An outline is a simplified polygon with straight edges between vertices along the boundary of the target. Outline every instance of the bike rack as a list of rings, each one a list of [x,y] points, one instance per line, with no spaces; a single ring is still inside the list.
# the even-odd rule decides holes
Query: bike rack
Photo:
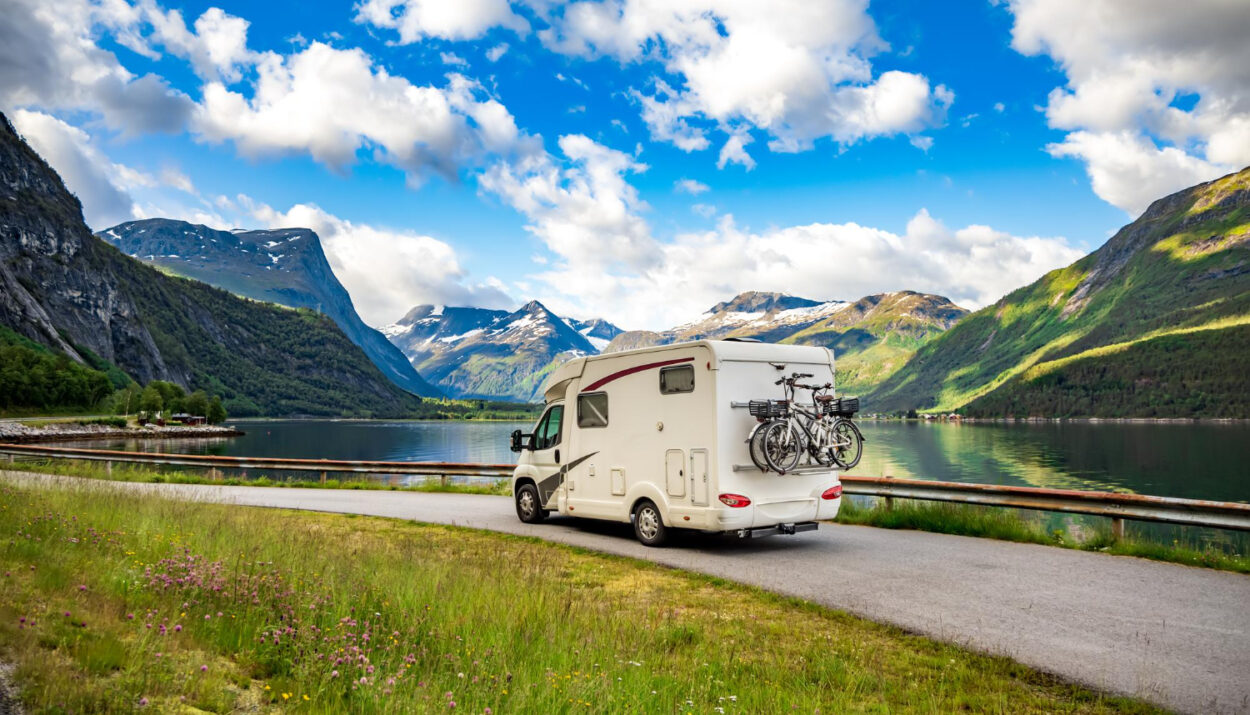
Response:
[[[803,465],[787,471],[781,476],[793,474],[805,474],[821,472],[825,472],[832,473],[838,470],[834,466],[811,465]],[[736,464],[732,466],[732,471],[736,472],[755,471],[763,471],[753,464]]]

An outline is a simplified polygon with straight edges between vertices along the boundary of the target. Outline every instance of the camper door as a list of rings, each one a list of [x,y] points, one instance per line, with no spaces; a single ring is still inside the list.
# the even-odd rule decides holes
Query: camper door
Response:
[[[541,503],[547,508],[551,508],[553,498],[563,481],[564,471],[561,467],[562,449],[564,410],[564,402],[557,402],[550,405],[537,424],[531,441],[533,453],[532,462],[538,472],[538,489]]]

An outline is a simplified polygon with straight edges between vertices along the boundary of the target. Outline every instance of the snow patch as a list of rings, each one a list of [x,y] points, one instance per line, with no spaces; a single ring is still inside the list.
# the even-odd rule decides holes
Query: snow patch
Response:
[[[585,336],[592,346],[600,353],[606,348],[610,341],[606,339],[595,337]]]
[[[458,342],[459,341],[485,332],[485,330],[481,328],[476,328],[459,335],[443,337],[439,339],[439,342],[448,343]]]
[[[443,305],[436,305],[433,309],[429,315],[429,317],[441,316],[444,312],[445,306]]]

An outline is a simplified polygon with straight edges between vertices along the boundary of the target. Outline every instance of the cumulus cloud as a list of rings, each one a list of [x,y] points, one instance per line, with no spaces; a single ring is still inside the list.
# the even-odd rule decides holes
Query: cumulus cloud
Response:
[[[1154,142],[1131,131],[1109,132],[1076,131],[1067,135],[1063,141],[1048,145],[1047,150],[1052,156],[1078,158],[1085,161],[1095,194],[1135,217],[1143,212],[1151,202],[1175,191],[1228,173],[1233,168],[1212,163],[1174,147],[1159,148]]]
[[[398,31],[400,44],[414,44],[428,37],[450,40],[466,40],[479,38],[493,27],[501,26],[525,35],[529,29],[528,22],[512,10],[508,0],[457,0],[450,2],[443,0],[367,0],[359,5],[355,21]]]
[[[709,186],[696,180],[683,178],[674,183],[674,190],[680,193],[686,193],[695,196],[710,190]]]
[[[509,49],[509,43],[500,43],[487,50],[485,54],[488,60],[493,63],[498,61]]]
[[[376,159],[406,170],[411,184],[419,184],[431,171],[453,179],[462,167],[481,162],[486,155],[508,154],[534,144],[520,132],[507,108],[486,94],[478,83],[453,73],[444,87],[415,85],[404,78],[390,74],[361,49],[339,49],[314,41],[305,50],[287,56],[264,52],[256,66],[257,77],[251,97],[232,90],[219,81],[206,84],[194,125],[200,136],[210,141],[232,140],[243,155],[258,156],[305,152],[320,162],[340,171],[352,163],[360,149],[372,149]]]
[[[547,154],[531,156],[517,163],[501,162],[488,169],[479,179],[481,189],[500,197],[526,216],[530,222],[526,229],[544,242],[549,250],[583,269],[601,272],[622,267],[637,270],[651,265],[657,258],[648,226],[639,213],[648,207],[624,176],[648,169],[628,154],[604,146],[582,135],[564,135],[557,141],[564,156],[563,162]]]
[[[502,283],[492,278],[473,284],[451,245],[437,239],[409,231],[398,231],[347,221],[311,204],[297,204],[282,212],[244,197],[239,198],[254,218],[269,228],[309,227],[319,235],[328,260],[336,276],[348,291],[361,318],[370,325],[381,326],[394,322],[415,305],[426,303],[505,308],[516,304],[503,290]]]
[[[0,23],[0,106],[9,111],[21,107],[46,110],[82,110],[99,113],[107,126],[129,134],[181,131],[185,126],[194,106],[190,98],[169,86],[165,80],[153,74],[136,76],[121,65],[114,54],[96,45],[96,29],[103,26],[116,27],[137,21],[137,11],[126,3],[99,5],[80,0],[49,3],[38,0],[12,0],[5,4],[4,21]]]
[[[15,128],[61,177],[68,189],[78,197],[83,206],[84,218],[89,226],[100,228],[111,226],[136,217],[136,209],[128,187],[150,185],[155,182],[145,174],[125,166],[113,163],[91,144],[89,134],[45,113],[17,110],[12,117]]]
[[[1250,43],[1245,42],[1245,28],[1250,26],[1250,3],[1209,1],[1196,6],[1159,0],[1126,4],[1109,0],[1009,0],[1015,18],[1011,45],[1022,54],[1050,56],[1062,67],[1068,82],[1050,93],[1045,109],[1049,125],[1072,133],[1049,150],[1056,155],[1077,157],[1084,161],[1097,195],[1133,215],[1147,200],[1250,164]],[[1158,193],[1144,195],[1145,188]]]
[[[655,237],[643,216],[647,208],[627,178],[644,168],[631,157],[577,134],[560,138],[562,157],[543,155],[520,165],[502,164],[489,170],[480,183],[482,190],[499,196],[527,217],[529,230],[555,257],[532,278],[543,300],[558,311],[581,315],[602,315],[625,327],[664,328],[691,318],[717,302],[746,289],[782,291],[817,299],[854,299],[873,293],[909,289],[940,293],[969,307],[979,307],[1057,267],[1071,263],[1083,254],[1061,238],[1019,237],[976,224],[951,230],[922,210],[913,217],[903,235],[855,224],[814,224],[753,231],[738,226],[731,215],[723,216],[711,231],[681,234],[666,242]],[[699,214],[711,217],[715,207],[699,205]]]
[[[768,3],[709,0],[686,0],[674,3],[643,0],[586,0],[552,6],[544,16],[551,26],[538,34],[545,44],[557,52],[584,57],[611,56],[621,62],[658,61],[672,81],[659,80],[652,95],[636,94],[653,137],[692,152],[710,146],[705,134],[713,128],[733,134],[758,128],[769,136],[772,151],[793,152],[810,149],[817,139],[828,138],[845,145],[880,136],[911,133],[942,123],[953,96],[944,86],[933,87],[923,75],[893,71],[874,78],[869,58],[886,48],[862,0],[838,0],[814,3],[801,0]],[[722,152],[722,167],[735,154]]]

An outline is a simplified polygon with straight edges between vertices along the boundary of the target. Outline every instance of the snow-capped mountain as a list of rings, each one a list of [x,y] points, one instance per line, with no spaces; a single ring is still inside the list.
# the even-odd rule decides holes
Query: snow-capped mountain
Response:
[[[580,355],[596,354],[621,329],[600,319],[581,321],[559,317],[536,300],[515,311],[491,310],[471,307],[417,306],[397,322],[382,329],[382,333],[403,352],[420,372],[450,394],[467,397],[498,397],[528,400],[541,399],[542,384],[550,370],[565,360]]]
[[[837,301],[820,302],[777,293],[747,292],[714,306],[693,321],[663,332],[631,331],[617,335],[603,352],[610,352],[698,339],[749,338],[770,342],[818,345],[833,348],[836,354],[839,385],[847,389],[858,390],[871,387],[900,368],[919,346],[948,329],[968,312],[943,297],[906,291],[865,296],[855,302]]]
[[[404,355],[375,330],[361,321],[346,290],[335,276],[323,252],[318,236],[311,230],[300,228],[247,231],[224,231],[180,221],[159,218],[127,222],[96,234],[129,255],[175,274],[205,282],[244,297],[291,307],[315,309],[331,318],[351,341],[360,347],[385,376],[401,388],[418,395],[435,396],[441,393],[418,375]]]

